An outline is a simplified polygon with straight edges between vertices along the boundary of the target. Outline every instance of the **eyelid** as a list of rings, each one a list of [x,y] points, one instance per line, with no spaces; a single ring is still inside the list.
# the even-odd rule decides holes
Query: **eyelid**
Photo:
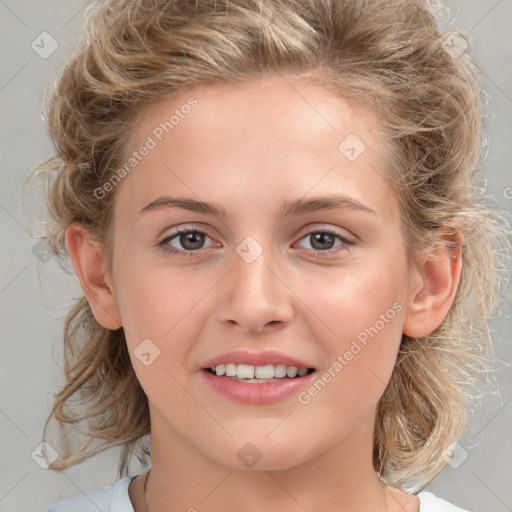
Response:
[[[352,246],[356,245],[356,241],[352,237],[342,234],[336,229],[329,227],[312,227],[302,234],[294,245],[294,246],[305,240],[314,233],[321,233],[328,234],[340,240],[341,244],[325,250],[324,251],[306,248],[312,258],[321,258],[325,260],[332,259],[339,257],[341,252],[347,252]]]
[[[154,246],[163,246],[168,242],[175,239],[180,235],[185,233],[194,232],[200,233],[213,240],[215,239],[211,236],[210,236],[205,228],[197,226],[186,225],[171,229],[171,232],[161,237],[159,237],[159,241]],[[181,249],[176,249],[177,252],[189,253],[198,252],[206,249],[200,249],[196,251],[186,251]]]
[[[299,240],[301,240],[306,236],[314,232],[329,232],[335,235],[352,243],[356,243],[359,239],[356,235],[344,228],[337,226],[327,225],[319,223],[320,224],[311,225],[307,226],[301,233]]]
[[[320,224],[311,225],[303,229],[299,239],[300,240],[312,232],[323,231],[330,231],[340,237],[355,242],[360,239],[356,235],[346,229],[338,227],[327,226]],[[171,228],[171,233],[161,238],[159,243],[163,240],[173,237],[184,232],[194,231],[204,234],[213,239],[213,237],[209,235],[207,229],[201,225],[189,225],[185,224],[175,228]],[[337,231],[342,229],[343,233]]]

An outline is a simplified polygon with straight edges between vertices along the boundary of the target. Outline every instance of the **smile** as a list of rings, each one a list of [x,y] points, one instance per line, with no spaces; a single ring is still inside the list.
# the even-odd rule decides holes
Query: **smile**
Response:
[[[257,366],[229,363],[228,364],[205,368],[200,373],[205,379],[208,386],[223,397],[240,404],[251,405],[267,405],[279,402],[296,395],[304,388],[310,385],[315,372],[314,368],[300,368],[283,365],[271,365]]]
[[[271,364],[259,366],[244,364],[229,363],[227,364],[221,364],[213,366],[206,370],[217,376],[224,376],[244,382],[257,383],[277,381],[283,379],[290,379],[298,377],[302,377],[315,370],[312,368],[298,368],[294,366],[288,366],[284,364]]]

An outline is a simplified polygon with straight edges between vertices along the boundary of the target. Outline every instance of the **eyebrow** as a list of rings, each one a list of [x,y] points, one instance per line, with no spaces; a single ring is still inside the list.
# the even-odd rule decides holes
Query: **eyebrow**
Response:
[[[374,210],[358,201],[353,198],[343,195],[329,195],[331,196],[317,197],[306,200],[296,200],[284,202],[281,207],[280,212],[281,215],[296,215],[323,210],[341,208],[348,208],[355,209],[376,215]],[[221,206],[215,203],[211,203],[200,201],[190,198],[177,198],[166,196],[161,196],[144,207],[139,212],[139,216],[153,211],[170,208],[178,208],[193,212],[217,216],[225,218],[228,212]]]

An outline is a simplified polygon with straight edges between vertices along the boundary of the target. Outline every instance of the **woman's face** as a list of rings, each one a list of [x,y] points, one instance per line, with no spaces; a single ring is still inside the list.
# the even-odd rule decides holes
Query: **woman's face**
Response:
[[[412,285],[411,270],[406,255],[396,194],[386,181],[385,145],[377,114],[353,106],[316,85],[297,78],[270,75],[243,85],[212,85],[188,89],[182,95],[147,106],[135,127],[134,153],[117,185],[114,214],[112,285],[135,372],[149,399],[153,434],[169,440],[178,439],[215,462],[239,468],[284,469],[297,465],[339,446],[352,446],[371,454],[371,437],[376,405],[391,375],[400,343]],[[218,358],[241,378],[258,365],[257,376],[279,375],[264,382],[248,382],[224,375],[215,376],[204,368]],[[279,377],[281,371],[293,375],[292,366],[315,369],[301,378]],[[189,208],[172,206],[176,198],[188,200]]]

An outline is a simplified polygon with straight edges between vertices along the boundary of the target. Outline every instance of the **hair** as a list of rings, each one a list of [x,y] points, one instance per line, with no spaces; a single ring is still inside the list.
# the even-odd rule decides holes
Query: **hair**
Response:
[[[125,161],[131,137],[128,129],[145,106],[194,85],[218,81],[239,84],[268,73],[292,73],[305,76],[343,98],[377,111],[388,143],[393,148],[388,179],[398,195],[407,249],[413,259],[417,251],[442,244],[462,258],[462,272],[453,305],[439,328],[420,339],[403,335],[394,371],[378,405],[374,434],[373,463],[379,477],[399,489],[411,481],[420,489],[444,468],[443,450],[461,436],[467,424],[471,392],[486,372],[491,351],[490,331],[487,322],[496,307],[500,282],[500,253],[509,241],[500,213],[483,203],[477,182],[485,140],[482,118],[481,74],[467,51],[455,56],[447,51],[447,37],[455,37],[459,47],[471,44],[470,36],[461,30],[446,32],[442,27],[445,11],[437,2],[426,0],[292,0],[108,0],[94,3],[87,11],[85,28],[72,56],[46,89],[43,107],[55,154],[30,170],[45,180],[47,209],[51,220],[45,237],[61,264],[68,258],[64,238],[66,228],[73,222],[82,223],[103,250],[110,270],[114,187],[99,199],[95,194]],[[57,395],[44,427],[43,441],[52,417],[62,430],[67,423],[89,438],[79,449],[66,446],[63,457],[48,466],[59,472],[111,446],[122,446],[118,476],[125,475],[132,455],[150,455],[141,438],[151,433],[147,398],[132,368],[123,329],[109,330],[98,324],[84,295],[67,314],[63,331],[65,384]],[[89,446],[93,439],[105,441],[94,449]]]

